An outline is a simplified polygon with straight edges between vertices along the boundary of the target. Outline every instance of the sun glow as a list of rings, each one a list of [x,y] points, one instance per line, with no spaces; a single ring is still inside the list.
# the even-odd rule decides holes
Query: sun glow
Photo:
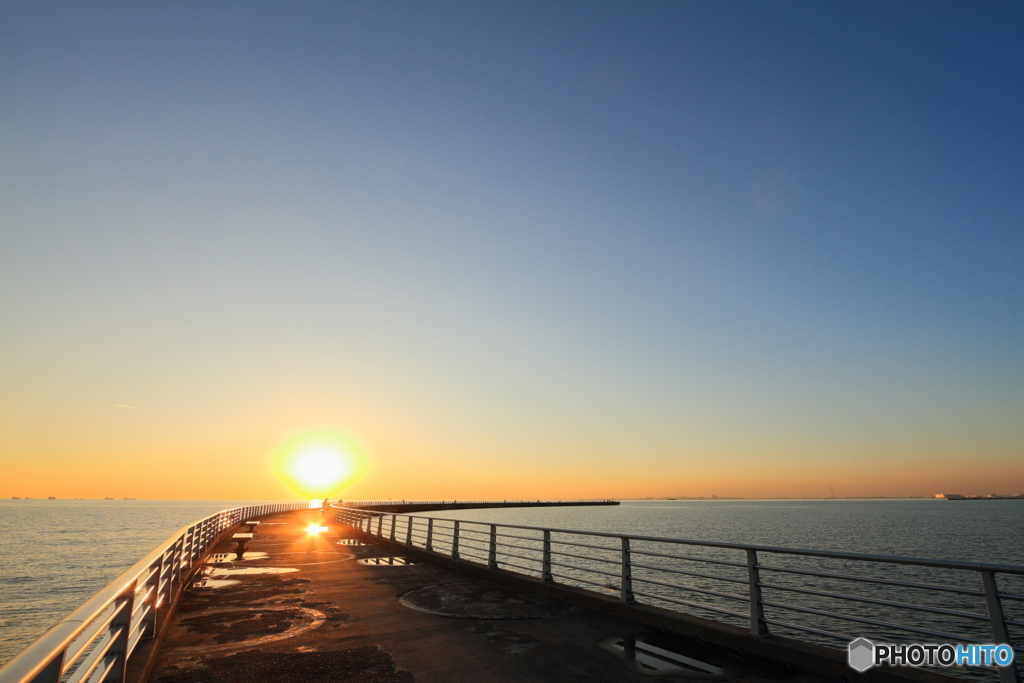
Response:
[[[355,443],[339,434],[328,431],[300,436],[289,441],[274,455],[274,471],[291,489],[304,498],[329,498],[337,494],[361,476],[365,469],[365,459]]]

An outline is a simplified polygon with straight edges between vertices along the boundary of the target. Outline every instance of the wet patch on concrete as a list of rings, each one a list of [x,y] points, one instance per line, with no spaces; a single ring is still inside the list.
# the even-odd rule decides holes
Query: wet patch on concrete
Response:
[[[307,592],[301,585],[311,583],[306,579],[276,575],[263,575],[249,578],[243,584],[239,582],[216,591],[198,590],[187,590],[183,596],[178,608],[179,613],[197,612],[211,608],[233,605],[251,605],[289,594],[301,594]]]
[[[333,683],[416,683],[413,673],[395,668],[395,659],[375,646],[338,651],[314,651],[287,653],[267,653],[251,650],[223,657],[208,658],[196,665],[185,668],[168,667],[153,683],[250,683],[255,680],[265,683],[322,683],[327,680]]]
[[[193,588],[204,589],[221,589],[240,584],[240,580],[228,579],[217,579],[206,576],[201,576],[196,579],[192,585]]]
[[[470,627],[469,631],[482,637],[487,642],[501,647],[509,654],[515,656],[522,655],[537,645],[538,641],[529,635],[505,630],[492,623],[486,623]]]
[[[341,539],[335,542],[339,545],[348,546],[363,546],[374,545],[374,544],[357,539],[351,538],[344,538],[346,539]]]
[[[237,560],[237,554],[233,552],[227,553],[216,553],[211,556],[207,564],[213,565],[230,564],[237,561],[245,561],[264,560],[270,557],[269,553],[252,551],[245,551],[241,560]]]
[[[214,568],[209,574],[210,577],[216,579],[228,579],[236,576],[251,575],[284,574],[297,572],[298,570],[294,568],[256,566],[248,567]]]
[[[325,623],[327,616],[321,611],[299,606],[268,606],[264,605],[243,610],[233,609],[210,610],[181,620],[180,624],[188,634],[199,636],[198,641],[187,642],[171,650],[184,650],[191,654],[195,654],[228,649],[236,649],[240,646],[251,647],[293,637],[316,628]]]
[[[389,557],[383,557],[367,558],[358,560],[358,563],[369,566],[409,566],[421,563],[405,557],[395,556]]]
[[[665,632],[654,631],[628,636],[616,636],[603,639],[597,645],[613,654],[631,671],[649,676],[677,679],[718,681],[728,679],[754,681],[783,681],[811,683],[824,683],[824,679],[810,675],[806,672],[764,659],[735,653],[692,639]]]
[[[401,596],[400,602],[408,608],[440,616],[470,619],[504,620],[511,619],[534,619],[566,613],[575,608],[566,603],[536,594],[517,591],[488,583],[474,582],[458,582],[432,585],[413,590]]]
[[[713,663],[706,661],[708,652],[702,649],[698,654],[694,645],[673,637],[658,633],[645,634],[606,638],[597,643],[601,648],[613,654],[633,672],[652,676],[715,680],[721,680],[737,676],[741,672],[735,667],[723,666],[721,662]]]

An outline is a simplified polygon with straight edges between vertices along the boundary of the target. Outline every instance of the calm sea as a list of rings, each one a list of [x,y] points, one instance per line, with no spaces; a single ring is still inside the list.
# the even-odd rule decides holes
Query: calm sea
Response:
[[[506,509],[432,513],[436,516],[480,521],[779,546],[1024,565],[1024,501],[863,500],[820,500],[816,501],[628,501],[617,507]],[[0,500],[0,665],[182,526],[222,508],[255,503],[251,501],[84,501]]]
[[[265,502],[220,500],[208,501],[0,500],[0,665],[6,662],[46,630],[110,582],[185,524],[226,508]]]

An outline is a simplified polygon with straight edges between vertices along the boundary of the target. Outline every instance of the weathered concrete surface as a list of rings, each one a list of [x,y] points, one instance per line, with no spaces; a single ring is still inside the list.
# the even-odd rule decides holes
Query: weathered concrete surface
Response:
[[[560,681],[583,683],[651,683],[658,680],[726,680],[822,683],[827,680],[761,660],[735,655],[670,634],[649,634],[645,640],[708,664],[708,671],[667,668],[675,674],[653,678],[639,661],[629,661],[633,647],[645,643],[644,628],[631,622],[426,563],[366,565],[355,560],[394,555],[380,545],[342,544],[359,535],[310,511],[269,520],[260,526],[243,560],[234,563],[232,552],[186,590],[167,632],[150,680],[156,683],[411,683],[518,683]],[[313,522],[329,527],[329,531],[311,536],[304,529]],[[217,551],[228,553],[234,545],[227,540]]]

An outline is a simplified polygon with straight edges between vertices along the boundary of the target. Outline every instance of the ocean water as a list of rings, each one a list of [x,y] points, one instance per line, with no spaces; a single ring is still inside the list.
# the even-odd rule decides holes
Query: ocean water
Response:
[[[243,501],[0,500],[0,666],[48,629],[130,567],[181,527],[225,508],[265,502]]]
[[[627,501],[615,507],[495,509],[429,513],[433,516],[475,521],[789,547],[1024,565],[1024,501],[862,500],[818,500],[814,501]],[[255,501],[144,501],[0,500],[0,665],[184,525],[216,511]],[[951,599],[944,608],[985,609]],[[944,630],[942,617],[915,622]],[[861,593],[901,600],[901,591]],[[923,579],[957,581],[957,577],[944,577],[939,572]],[[815,563],[814,568],[834,570],[838,567]],[[894,567],[878,566],[882,576]],[[878,616],[879,608],[871,608],[870,615]],[[712,586],[695,579],[695,586]],[[988,625],[981,623],[979,633],[984,633]]]

